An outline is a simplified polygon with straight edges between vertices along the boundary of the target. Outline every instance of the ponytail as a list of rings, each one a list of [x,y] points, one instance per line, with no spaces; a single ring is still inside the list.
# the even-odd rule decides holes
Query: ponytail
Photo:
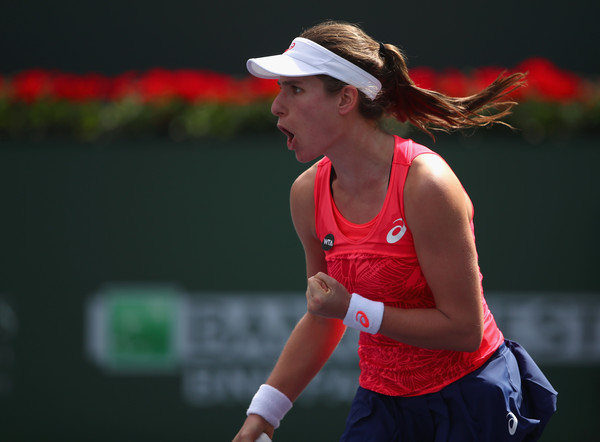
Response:
[[[509,114],[512,107],[517,103],[507,98],[509,94],[524,84],[526,74],[516,73],[509,75],[503,73],[489,86],[476,94],[466,97],[450,97],[439,92],[421,88],[410,78],[404,57],[398,48],[392,45],[381,45],[382,50],[385,54],[381,80],[383,84],[383,90],[379,101],[387,114],[402,122],[407,121],[416,127],[432,136],[431,130],[448,132],[454,130],[487,126],[497,123],[507,125],[501,119]]]
[[[392,116],[402,122],[409,122],[421,130],[432,136],[431,130],[446,131],[487,126],[496,123],[508,125],[500,119],[510,114],[511,108],[517,103],[508,98],[508,94],[525,84],[525,74],[519,73],[514,73],[510,75],[503,73],[489,86],[476,94],[465,97],[451,97],[438,92],[421,88],[415,84],[409,75],[402,53],[394,46],[388,44],[385,48],[385,67],[382,71],[383,94],[378,99],[388,115]]]
[[[451,97],[439,92],[420,88],[410,77],[405,58],[401,51],[394,45],[378,43],[358,27],[348,23],[329,21],[313,27],[303,32],[301,36],[309,39],[323,46],[365,70],[380,80],[382,84],[382,89],[374,101],[361,94],[359,109],[364,118],[375,120],[380,120],[385,114],[403,122],[408,122],[433,137],[432,131],[446,131],[487,126],[497,123],[511,127],[500,119],[510,114],[511,108],[517,103],[509,99],[509,94],[525,84],[525,73],[502,74],[484,90],[467,97]],[[321,76],[328,91],[335,93],[346,84],[328,76]]]

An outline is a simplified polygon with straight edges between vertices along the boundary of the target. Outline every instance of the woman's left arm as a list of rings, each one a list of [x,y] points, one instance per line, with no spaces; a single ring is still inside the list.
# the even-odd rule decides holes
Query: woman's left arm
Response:
[[[418,260],[423,273],[435,299],[435,309],[398,309],[386,307],[380,333],[399,341],[425,348],[464,351],[475,351],[480,347],[483,331],[482,291],[474,237],[471,229],[472,205],[460,182],[446,162],[436,155],[427,154],[417,157],[410,168],[404,191],[405,216],[413,237]]]

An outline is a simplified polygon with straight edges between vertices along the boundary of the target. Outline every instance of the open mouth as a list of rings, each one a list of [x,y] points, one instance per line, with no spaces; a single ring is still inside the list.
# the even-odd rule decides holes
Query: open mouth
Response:
[[[285,128],[281,126],[278,126],[278,128],[287,138],[288,145],[292,145],[291,144],[294,138],[294,133],[291,132]]]

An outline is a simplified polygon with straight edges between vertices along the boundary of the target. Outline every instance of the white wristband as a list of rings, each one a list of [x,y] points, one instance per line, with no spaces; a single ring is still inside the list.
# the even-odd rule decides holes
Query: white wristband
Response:
[[[374,301],[367,299],[356,293],[353,293],[351,299],[346,315],[343,322],[346,326],[365,332],[372,334],[374,334],[378,332],[381,326],[384,310],[384,306],[383,302]]]
[[[275,428],[279,427],[281,421],[285,415],[292,407],[292,403],[287,396],[275,388],[269,385],[263,383],[254,396],[247,411],[246,415],[256,414],[261,416]]]

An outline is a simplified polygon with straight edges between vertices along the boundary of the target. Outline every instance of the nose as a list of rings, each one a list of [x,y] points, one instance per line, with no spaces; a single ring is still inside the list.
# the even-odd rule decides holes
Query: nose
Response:
[[[285,112],[285,108],[282,102],[281,93],[279,93],[272,102],[271,109],[272,114],[278,117],[281,117]]]

